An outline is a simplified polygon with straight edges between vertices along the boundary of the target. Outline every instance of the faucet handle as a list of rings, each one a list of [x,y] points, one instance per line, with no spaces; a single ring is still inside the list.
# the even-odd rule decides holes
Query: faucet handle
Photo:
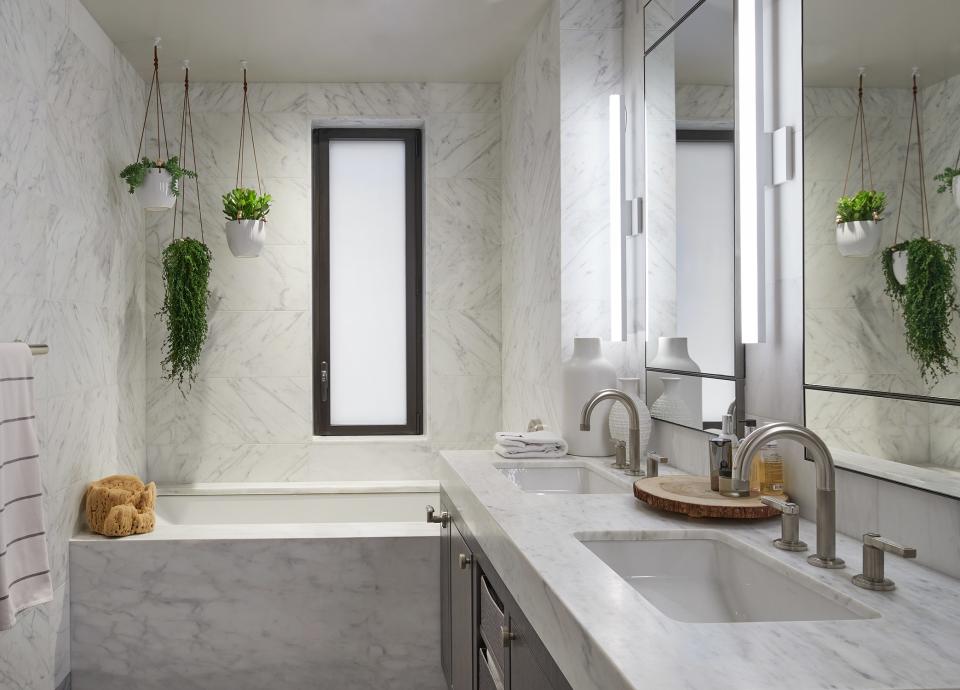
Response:
[[[895,589],[895,582],[885,577],[884,558],[884,553],[888,552],[906,558],[916,558],[917,552],[914,547],[906,547],[881,536],[877,533],[864,533],[863,538],[863,573],[856,575],[852,578],[854,584],[863,588],[878,591],[889,591]]]
[[[657,477],[659,474],[658,464],[668,462],[668,458],[657,453],[653,452],[648,452],[646,458],[646,477]]]
[[[773,507],[781,512],[781,537],[773,541],[774,546],[780,549],[788,551],[804,551],[808,548],[806,543],[799,539],[799,506],[794,502],[784,500],[774,496],[763,495],[759,498],[763,504]]]
[[[618,469],[625,470],[629,468],[627,460],[627,442],[622,440],[613,438],[611,440],[614,445],[615,457],[615,462],[611,464],[611,467]]]
[[[761,495],[760,499],[762,503],[778,510],[783,514],[788,515],[799,515],[799,505],[793,502],[784,500],[777,497],[769,495]]]
[[[905,547],[876,533],[867,533],[863,535],[863,541],[864,545],[897,555],[904,558],[916,558],[917,552],[914,547]]]

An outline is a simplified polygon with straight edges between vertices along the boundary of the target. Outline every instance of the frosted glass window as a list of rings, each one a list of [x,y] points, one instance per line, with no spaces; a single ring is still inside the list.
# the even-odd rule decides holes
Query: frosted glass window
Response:
[[[407,299],[405,145],[404,141],[334,140],[329,142],[329,336],[330,348],[329,375],[330,425],[335,426],[375,425],[380,426],[407,424]]]

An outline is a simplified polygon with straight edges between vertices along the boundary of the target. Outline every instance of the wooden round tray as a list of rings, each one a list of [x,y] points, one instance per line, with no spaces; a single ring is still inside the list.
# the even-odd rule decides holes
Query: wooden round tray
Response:
[[[779,511],[762,503],[758,497],[740,498],[725,497],[711,490],[709,477],[668,475],[637,480],[634,484],[634,493],[636,498],[658,509],[679,513],[698,518],[764,519],[778,515]]]

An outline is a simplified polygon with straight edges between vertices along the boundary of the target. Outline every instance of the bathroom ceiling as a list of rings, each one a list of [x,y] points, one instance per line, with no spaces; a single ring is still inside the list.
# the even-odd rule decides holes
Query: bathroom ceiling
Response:
[[[178,81],[181,77],[179,66],[183,58],[191,59],[191,77],[198,81],[231,81],[239,78],[239,60],[247,58],[252,80],[281,82],[500,81],[521,49],[548,4],[546,0],[165,0],[80,0],[143,77],[150,78],[153,37],[162,36],[161,80]]]
[[[912,66],[919,66],[921,82],[928,85],[960,73],[960,42],[956,37],[960,19],[960,0],[804,0],[804,85],[848,87],[856,83],[858,66],[865,66],[867,84],[874,87],[909,88]]]

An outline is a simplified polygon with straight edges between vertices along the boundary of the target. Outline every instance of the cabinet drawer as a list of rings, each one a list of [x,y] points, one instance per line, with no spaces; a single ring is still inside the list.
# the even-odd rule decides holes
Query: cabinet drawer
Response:
[[[481,647],[478,654],[478,665],[479,673],[478,690],[504,690],[504,685],[501,673],[486,648]]]
[[[489,657],[501,671],[505,667],[504,654],[504,647],[502,641],[502,629],[506,624],[503,605],[498,597],[492,591],[486,577],[480,576],[480,629]]]

